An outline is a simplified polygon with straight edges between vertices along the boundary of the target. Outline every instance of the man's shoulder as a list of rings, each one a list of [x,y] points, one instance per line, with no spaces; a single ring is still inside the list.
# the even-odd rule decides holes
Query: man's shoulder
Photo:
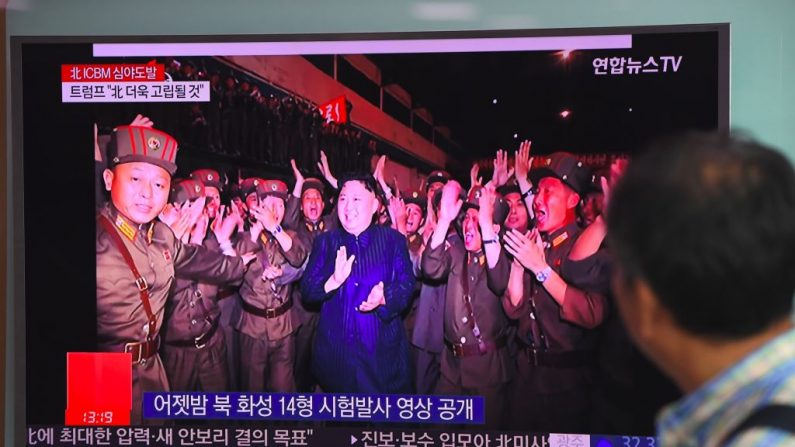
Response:
[[[177,239],[171,228],[167,225],[159,220],[160,219],[155,219],[152,223],[152,238],[153,242],[164,243],[172,245],[176,243]]]
[[[380,235],[391,242],[397,242],[401,241],[405,243],[406,238],[403,234],[396,230],[390,227],[383,225],[376,225],[375,231]]]

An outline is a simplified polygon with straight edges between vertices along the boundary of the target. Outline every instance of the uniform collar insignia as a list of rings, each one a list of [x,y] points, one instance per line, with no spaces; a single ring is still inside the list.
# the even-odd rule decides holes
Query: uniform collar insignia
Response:
[[[569,237],[568,233],[564,231],[564,232],[556,236],[552,241],[552,247],[555,248],[569,238]]]
[[[127,222],[121,215],[122,214],[117,214],[116,218],[114,223],[117,229],[126,237],[131,241],[134,241],[137,231],[134,227]]]
[[[572,238],[576,238],[579,233],[579,228],[576,223],[572,223],[552,232],[548,234],[544,238],[545,241],[549,242],[549,247],[554,248],[558,247],[566,241]]]
[[[321,219],[319,222],[315,223],[308,221],[305,222],[306,228],[311,232],[323,231],[324,229],[324,223]]]
[[[481,250],[480,250],[476,252],[467,252],[467,263],[474,262],[472,263],[476,262],[481,266],[485,264],[485,256],[483,251]]]
[[[134,241],[139,232],[145,230],[145,237],[148,244],[152,244],[154,229],[154,222],[152,222],[145,224],[136,225],[132,223],[121,214],[115,207],[111,206],[110,211],[111,216],[115,216],[114,224],[118,231],[131,241]]]

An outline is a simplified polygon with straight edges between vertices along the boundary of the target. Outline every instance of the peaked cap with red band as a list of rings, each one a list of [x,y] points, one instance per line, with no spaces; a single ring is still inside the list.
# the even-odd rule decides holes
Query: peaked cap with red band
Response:
[[[178,150],[178,145],[176,139],[165,132],[152,128],[137,126],[118,126],[112,134],[108,147],[109,168],[120,164],[134,162],[142,162],[156,165],[166,170],[172,175],[176,174],[177,166],[175,161]]]

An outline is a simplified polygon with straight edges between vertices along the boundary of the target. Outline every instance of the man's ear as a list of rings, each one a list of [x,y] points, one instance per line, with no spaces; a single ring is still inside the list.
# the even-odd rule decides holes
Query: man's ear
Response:
[[[114,177],[114,173],[113,171],[109,169],[105,169],[103,172],[103,178],[105,186],[106,191],[111,191],[111,187]]]
[[[373,215],[377,214],[381,205],[379,200],[378,199],[374,197],[372,202],[371,211]],[[385,209],[387,208],[385,205]]]
[[[572,192],[569,196],[567,200],[567,208],[576,208],[579,203],[581,199],[580,195],[576,192]]]

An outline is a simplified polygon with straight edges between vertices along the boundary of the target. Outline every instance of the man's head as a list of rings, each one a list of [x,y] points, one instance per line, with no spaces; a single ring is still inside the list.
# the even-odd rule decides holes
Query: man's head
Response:
[[[406,229],[409,234],[417,232],[424,221],[425,215],[425,209],[427,205],[427,199],[420,191],[414,190],[409,190],[404,193],[402,197],[406,206],[407,222],[406,221],[407,228]]]
[[[510,207],[510,210],[504,226],[509,230],[514,229],[523,233],[527,232],[529,224],[529,216],[526,205],[521,196],[521,192],[517,184],[511,183],[498,189],[498,190]]]
[[[479,221],[480,200],[484,190],[484,187],[476,187],[471,190],[462,207],[463,213],[460,225],[460,233],[464,240],[466,250],[476,252],[482,248],[482,236],[480,232]],[[493,231],[498,235],[509,213],[510,208],[506,201],[498,194],[496,194],[492,217],[493,227]]]
[[[570,153],[558,152],[547,156],[543,166],[530,172],[530,179],[537,189],[536,195],[533,202],[533,210],[536,217],[536,226],[540,232],[545,233],[553,232],[576,221],[577,215],[577,208],[584,193],[588,188],[591,176],[588,168]]]
[[[612,193],[608,213],[608,238],[616,263],[613,285],[617,303],[630,333],[638,344],[656,363],[670,374],[676,374],[673,358],[683,341],[704,340],[721,343],[746,339],[762,333],[790,317],[795,289],[795,172],[786,158],[773,150],[756,143],[722,134],[700,134],[691,134],[662,142],[632,162]]]
[[[378,210],[380,204],[376,196],[376,182],[370,173],[351,173],[343,177],[340,181],[340,191],[337,205],[339,219],[344,229],[351,234],[358,235],[372,224],[374,216]]]
[[[110,191],[112,204],[124,217],[137,224],[145,224],[150,222],[158,216],[167,203],[169,196],[171,177],[165,169],[153,164],[142,162],[132,162],[117,165],[114,169],[106,169],[103,174],[106,190]]]
[[[223,190],[223,184],[221,176],[217,171],[210,169],[200,169],[190,173],[190,178],[200,181],[204,186],[204,191],[206,199],[205,207],[209,218],[211,219],[215,218],[221,204],[221,193]]]
[[[284,215],[285,207],[285,201],[289,193],[286,183],[280,180],[266,180],[257,184],[257,194],[259,198],[259,206],[270,210],[276,218],[277,223],[281,223]]]
[[[205,196],[205,187],[200,181],[191,179],[185,179],[183,180],[173,181],[172,184],[168,201],[173,204],[177,204],[181,205],[187,202],[193,201]]]
[[[244,179],[241,183],[239,189],[241,198],[244,202],[247,209],[259,206],[259,201],[258,190],[261,184],[265,183],[264,179],[256,177]]]
[[[306,219],[314,223],[318,222],[322,216],[324,210],[325,204],[323,196],[324,188],[323,182],[315,178],[307,178],[302,186],[301,201],[301,209]]]
[[[178,149],[176,140],[164,132],[152,128],[133,126],[118,126],[113,132],[107,149],[109,168],[104,171],[103,178],[106,189],[111,192],[111,201],[118,211],[128,219],[138,224],[150,223],[164,208],[169,197],[171,177],[176,171],[175,159]]]
[[[426,185],[427,195],[432,201],[436,192],[440,190],[451,178],[450,174],[445,171],[441,170],[437,170],[430,173],[427,180]]]

